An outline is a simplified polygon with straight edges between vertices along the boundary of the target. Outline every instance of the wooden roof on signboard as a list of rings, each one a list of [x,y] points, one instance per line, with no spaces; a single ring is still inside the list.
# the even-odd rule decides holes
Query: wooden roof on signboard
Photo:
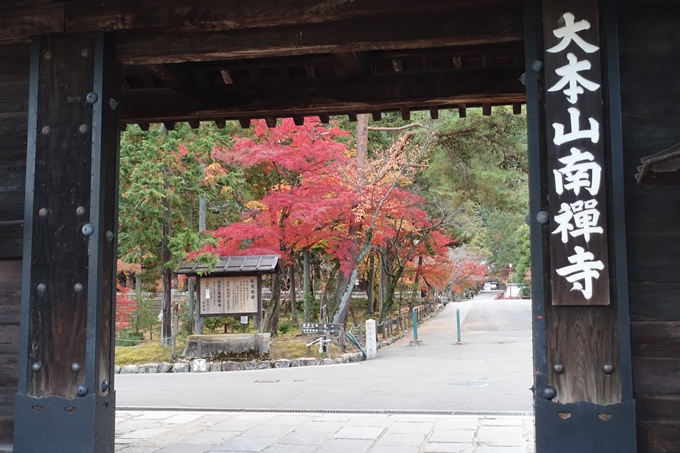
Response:
[[[219,263],[211,270],[207,265],[189,261],[183,262],[176,272],[177,274],[192,275],[198,275],[204,277],[233,276],[239,276],[278,273],[280,271],[280,255],[263,255],[261,256],[243,256],[221,257]]]
[[[638,183],[650,188],[657,187],[675,187],[680,186],[680,142],[670,148],[655,154],[642,158],[641,161],[643,165],[638,168],[639,172],[636,176]]]

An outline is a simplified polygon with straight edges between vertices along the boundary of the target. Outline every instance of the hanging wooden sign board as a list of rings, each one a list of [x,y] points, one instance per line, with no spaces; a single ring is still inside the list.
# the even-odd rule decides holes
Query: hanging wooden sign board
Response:
[[[601,72],[602,51],[600,47],[598,2],[587,0],[567,0],[563,2],[544,2],[544,57],[547,140],[547,156],[549,179],[549,209],[552,305],[609,305],[609,273],[606,219],[606,187],[604,157],[603,102]]]

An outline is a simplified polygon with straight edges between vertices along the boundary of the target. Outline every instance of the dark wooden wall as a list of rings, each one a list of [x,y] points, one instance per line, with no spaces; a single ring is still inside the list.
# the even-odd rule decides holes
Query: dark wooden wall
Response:
[[[0,46],[0,444],[12,441],[14,401],[17,388],[20,303],[24,197],[25,178],[29,57],[30,50],[28,45],[15,45],[11,46]]]
[[[680,36],[677,31],[680,3],[676,0],[627,0],[619,2],[619,26],[624,148],[626,216],[634,387],[637,408],[638,438],[639,452],[680,452],[680,189],[666,188],[649,189],[636,184],[635,176],[641,158],[665,149],[680,141]]]

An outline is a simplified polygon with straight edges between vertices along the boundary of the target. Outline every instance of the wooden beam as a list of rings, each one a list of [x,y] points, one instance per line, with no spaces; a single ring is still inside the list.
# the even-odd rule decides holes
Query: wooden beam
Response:
[[[371,61],[367,53],[363,52],[345,52],[333,54],[333,59],[336,69],[337,75],[347,77],[361,77],[370,75],[371,71]]]
[[[458,109],[459,117],[462,118],[466,118],[466,104],[463,103],[458,105]]]
[[[328,124],[330,121],[330,117],[328,113],[320,113],[318,116],[320,121],[324,124]]]
[[[304,123],[304,116],[300,115],[293,115],[292,117],[296,126],[302,126]]]
[[[430,115],[431,119],[435,120],[439,118],[439,114],[438,109],[435,105],[434,107],[430,107]]]
[[[206,61],[210,60],[327,53],[344,54],[366,51],[476,45],[523,41],[522,8],[513,8],[500,9],[491,16],[485,8],[477,8],[454,15],[436,15],[404,17],[385,16],[363,21],[339,22],[273,28],[229,30],[225,31],[160,33],[151,31],[121,33],[117,38],[117,59],[126,64],[157,64],[187,61]]]
[[[15,42],[19,41],[28,42],[31,36],[64,32],[65,7],[63,3],[55,3],[50,0],[3,0],[0,4],[0,42]]]
[[[200,126],[200,120],[189,120],[188,122],[191,128],[194,129],[198,129]]]
[[[402,107],[400,110],[402,120],[405,121],[410,121],[410,110],[406,107]]]
[[[381,121],[382,119],[382,113],[379,111],[375,112],[372,112],[372,117],[373,121]]]
[[[431,105],[437,105],[441,107],[475,103],[504,104],[524,102],[525,88],[518,80],[518,75],[523,72],[523,67],[485,68],[480,67],[448,72],[397,73],[386,76],[365,78],[297,80],[267,83],[253,86],[221,85],[184,91],[164,89],[129,91],[123,95],[123,122],[151,122],[192,118],[208,120],[217,118],[264,117],[288,117],[294,115],[318,115],[324,113],[367,113]]]
[[[492,108],[491,109],[491,104],[485,103],[482,106],[482,111],[484,116],[490,116]]]
[[[357,120],[357,113],[355,112],[348,112],[348,119],[352,122],[356,122]]]
[[[224,129],[226,126],[226,120],[224,119],[215,119],[214,121],[216,125],[219,129]]]
[[[105,2],[92,2],[88,0],[70,0],[66,6],[65,17],[60,18],[68,31],[123,30],[146,29],[192,30],[204,28],[216,30],[241,29],[323,23],[333,21],[356,21],[362,19],[389,16],[409,16],[416,10],[424,10],[434,15],[458,12],[471,6],[489,8],[504,4],[497,0],[459,0],[455,2],[444,0],[422,0],[415,4],[409,0],[355,0],[349,3],[336,0],[309,0],[302,2],[295,0],[266,1],[234,0],[219,3],[212,0],[150,0],[142,2],[133,0],[112,0]],[[36,7],[24,7],[21,0],[9,0],[17,4],[15,16],[20,17],[28,10],[35,14]],[[49,4],[49,0],[28,0],[29,4]]]
[[[238,120],[240,124],[240,125],[243,129],[247,129],[250,128],[251,123],[251,119],[247,117],[239,117]]]
[[[176,123],[173,121],[167,121],[163,123],[164,127],[169,131],[174,130]]]

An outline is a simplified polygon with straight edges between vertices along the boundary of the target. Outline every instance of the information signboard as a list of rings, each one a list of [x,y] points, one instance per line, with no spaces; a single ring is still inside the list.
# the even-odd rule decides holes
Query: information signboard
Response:
[[[200,315],[228,315],[251,314],[258,313],[258,302],[259,298],[258,281],[258,276],[250,276],[246,277],[206,277],[200,279]]]

